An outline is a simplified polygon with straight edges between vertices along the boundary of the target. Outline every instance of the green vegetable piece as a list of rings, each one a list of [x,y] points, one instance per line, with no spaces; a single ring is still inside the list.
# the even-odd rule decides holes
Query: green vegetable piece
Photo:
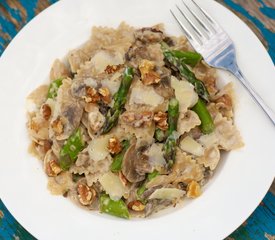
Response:
[[[193,52],[182,51],[176,50],[171,50],[171,52],[173,55],[175,57],[179,59],[184,63],[192,67],[196,66],[202,59],[202,57],[199,53]]]
[[[158,128],[157,127],[154,134],[154,138],[159,142],[163,142],[165,140],[166,136],[166,135],[165,131],[162,130]]]
[[[129,219],[129,212],[127,206],[124,201],[120,199],[121,200],[116,201],[112,200],[107,194],[104,194],[100,196],[100,211],[114,216],[122,218]]]
[[[140,198],[143,193],[145,192],[146,188],[145,184],[142,185],[138,188],[137,193],[138,197]]]
[[[209,94],[203,82],[199,80],[195,77],[195,75],[186,65],[183,60],[180,59],[174,56],[172,51],[168,49],[166,44],[162,44],[162,46],[163,54],[166,60],[172,65],[177,68],[181,76],[182,76],[193,85],[198,95],[206,101],[208,102],[209,100]]]
[[[167,139],[164,145],[164,158],[166,159],[169,169],[174,164],[176,155],[176,140],[174,136],[172,135],[170,135]]]
[[[119,172],[121,170],[122,166],[122,162],[125,154],[130,145],[130,144],[129,140],[126,140],[122,141],[122,151],[114,156],[113,161],[110,167],[110,170],[113,172]]]
[[[214,125],[213,120],[203,100],[201,99],[198,100],[198,101],[192,109],[195,113],[196,112],[199,117],[201,121],[201,125],[200,126],[201,130],[204,134],[208,134],[214,131]]]
[[[52,81],[49,87],[47,97],[48,98],[52,99],[56,97],[57,96],[57,92],[59,88],[62,84],[62,80],[64,79],[57,79],[53,81]]]
[[[84,143],[82,137],[81,130],[79,129],[77,129],[68,139],[63,146],[60,152],[60,157],[59,161],[60,167],[64,170],[68,170],[70,167],[75,161],[80,151],[82,151],[84,147]]]
[[[133,79],[134,73],[133,68],[131,67],[127,67],[124,72],[123,78],[118,91],[117,92],[114,96],[114,105],[112,109],[111,108],[107,114],[107,115],[103,129],[102,133],[105,134],[109,132],[117,123],[120,115],[127,100],[127,95]]]
[[[147,177],[148,181],[150,181],[154,178],[159,175],[159,172],[156,170],[155,170],[151,173],[149,173]]]
[[[159,175],[159,172],[156,170],[152,171],[154,172],[148,174],[147,177],[146,181],[138,188],[137,193],[138,197],[140,198],[142,194],[146,191],[146,183],[150,181],[154,178]]]
[[[171,135],[173,131],[176,131],[177,129],[177,123],[179,115],[179,103],[177,99],[175,98],[171,98],[173,99],[170,99],[168,107],[168,135]]]
[[[164,152],[164,157],[166,160],[169,168],[170,167],[171,167],[175,161],[176,151],[176,140],[175,135],[173,132],[177,130],[177,124],[179,113],[179,103],[177,99],[173,98],[171,99],[170,99],[168,107],[168,138],[167,138],[163,148]]]

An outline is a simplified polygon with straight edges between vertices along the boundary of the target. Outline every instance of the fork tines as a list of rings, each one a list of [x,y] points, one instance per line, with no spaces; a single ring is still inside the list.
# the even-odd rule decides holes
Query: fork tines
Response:
[[[209,39],[211,35],[215,34],[218,30],[219,27],[217,23],[207,14],[205,10],[198,5],[194,0],[190,0],[188,5],[186,4],[186,0],[182,0],[182,4],[185,10],[177,5],[176,6],[178,15],[175,11],[169,10],[182,29],[184,33],[192,45],[197,44],[202,45],[204,39]],[[180,19],[184,19],[187,24],[186,24]]]

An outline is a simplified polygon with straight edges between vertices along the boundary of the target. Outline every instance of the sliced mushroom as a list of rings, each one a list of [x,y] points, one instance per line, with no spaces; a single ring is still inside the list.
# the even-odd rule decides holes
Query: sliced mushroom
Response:
[[[166,199],[162,200],[158,199],[150,199],[146,205],[145,210],[145,216],[147,217],[152,214],[157,212],[167,207],[172,205],[173,203],[173,201]]]
[[[126,177],[128,181],[132,183],[139,182],[145,179],[145,174],[151,172],[152,172],[152,168],[149,163],[148,158],[148,157],[143,154],[144,148],[145,147],[137,148],[136,149],[136,144],[132,144],[127,151],[124,156],[122,166],[122,172],[125,177]]]

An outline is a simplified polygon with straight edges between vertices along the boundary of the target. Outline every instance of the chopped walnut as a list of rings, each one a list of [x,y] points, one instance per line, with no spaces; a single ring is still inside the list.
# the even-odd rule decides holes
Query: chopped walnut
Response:
[[[107,74],[111,74],[119,70],[120,68],[121,70],[122,65],[118,64],[120,65],[108,65],[105,70],[105,71]]]
[[[128,184],[128,180],[126,178],[123,174],[122,171],[119,171],[119,178],[124,186],[126,186]]]
[[[85,184],[79,184],[77,188],[78,198],[80,203],[85,206],[90,205],[94,200],[96,196],[96,191],[91,187],[90,187]]]
[[[48,162],[47,162],[45,170],[48,176],[52,177],[57,176],[60,172],[61,174],[62,170],[58,164],[53,158],[52,160],[51,160]]]
[[[146,126],[150,126],[152,122],[153,118],[153,112],[151,112],[147,111],[138,113],[139,112],[131,112],[130,111],[123,113],[121,116],[122,120],[127,124],[137,128],[140,127]]]
[[[201,188],[198,182],[194,181],[192,181],[188,184],[187,189],[187,197],[190,198],[195,198],[201,195]]]
[[[85,102],[90,103],[96,103],[100,100],[100,96],[95,88],[90,87],[86,87],[86,96],[83,96],[83,100],[84,98]]]
[[[156,125],[156,127],[160,128],[162,130],[166,130],[168,129],[167,114],[167,113],[159,111],[159,112],[155,114],[153,120],[155,121]]]
[[[98,93],[99,93],[101,98],[103,102],[107,104],[111,102],[111,95],[109,89],[105,87],[101,87],[103,88],[99,88]]]
[[[139,128],[137,127],[149,126],[151,125],[153,117],[153,112],[147,111],[142,112],[138,113],[129,111],[124,113],[123,113],[121,117],[124,122],[134,127]]]
[[[145,205],[140,201],[137,200],[133,201],[128,204],[128,208],[134,211],[139,212],[144,210],[145,209]]]
[[[109,140],[108,145],[108,149],[111,154],[115,154],[119,153],[122,149],[122,147],[120,141],[115,137],[111,137]]]
[[[153,62],[145,59],[142,61],[139,66],[139,69],[141,73],[141,78],[144,85],[150,85],[154,83],[158,83],[161,79],[160,80],[160,76],[156,71],[155,73],[154,68],[155,66]]]
[[[125,112],[123,115],[122,113],[122,117],[123,121],[127,123],[131,123],[135,121],[135,113],[133,112]]]
[[[58,118],[54,120],[51,124],[51,126],[53,130],[55,133],[55,134],[59,135],[63,133],[64,129],[64,127],[60,117],[58,117]]]
[[[45,120],[49,120],[49,119],[51,115],[51,109],[49,105],[47,104],[43,104],[41,107],[41,111],[42,115]]]

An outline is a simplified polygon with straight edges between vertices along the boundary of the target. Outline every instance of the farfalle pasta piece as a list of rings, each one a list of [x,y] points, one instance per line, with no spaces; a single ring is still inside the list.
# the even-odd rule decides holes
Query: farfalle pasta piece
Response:
[[[184,134],[184,133],[188,132],[192,129],[201,124],[201,122],[198,116],[195,112],[191,110],[188,110],[184,113],[180,113],[177,126],[177,130],[180,135]]]
[[[50,78],[53,82],[53,80],[66,78],[70,76],[70,73],[68,69],[65,64],[58,59],[56,59],[53,64],[50,72]]]
[[[195,181],[199,181],[203,179],[203,170],[202,166],[196,163],[196,160],[192,159],[192,157],[183,152],[178,148],[176,154],[176,161],[174,165],[171,173],[167,175],[160,175],[154,178],[146,184],[146,188],[150,188],[158,186],[166,186],[167,184],[171,184],[176,185],[181,182],[187,184],[193,180]]]
[[[86,147],[79,155],[74,165],[70,168],[70,172],[72,173],[82,175],[80,174],[85,174],[88,186],[92,186],[94,183],[98,181],[99,177],[103,174],[109,171],[110,166],[112,162],[112,157],[108,154],[104,159],[97,161],[91,159],[87,148]]]
[[[89,56],[82,50],[81,49],[77,49],[69,52],[68,56],[68,60],[70,67],[72,73],[76,73],[77,71],[80,67],[83,64],[87,61],[89,60]]]
[[[124,55],[135,40],[134,35],[134,33],[135,29],[124,22],[122,22],[118,27],[117,29],[106,27],[93,27],[92,32],[92,34],[90,40],[81,48],[84,52],[90,56],[91,56],[99,49],[103,49],[114,50],[118,51],[122,54]]]
[[[197,158],[198,163],[202,164],[206,167],[208,167],[211,169],[209,170],[214,170],[217,166],[220,160],[220,151],[218,147],[214,145],[215,146],[210,147],[206,149],[203,156]]]
[[[218,140],[219,147],[227,151],[239,148],[243,146],[244,145],[239,132],[236,127],[233,123],[232,120],[229,120],[221,115],[222,114],[217,114],[217,115],[214,120],[215,128],[215,134]]]

